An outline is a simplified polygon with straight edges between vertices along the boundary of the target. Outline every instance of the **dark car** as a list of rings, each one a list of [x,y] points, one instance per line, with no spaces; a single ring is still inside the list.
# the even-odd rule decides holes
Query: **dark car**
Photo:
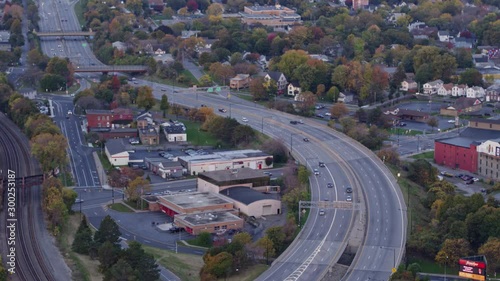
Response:
[[[303,141],[305,142],[309,142],[309,139],[308,138],[304,138]]]
[[[474,180],[472,179],[468,180],[465,182],[468,186],[469,185],[474,183]]]
[[[201,107],[208,107],[204,104],[201,104]]]
[[[320,118],[324,118],[324,115],[322,114],[316,114],[316,117]]]
[[[327,188],[333,188],[333,184],[332,183],[328,183],[327,186]]]
[[[350,187],[346,188],[346,193],[352,193],[352,189],[353,188]]]
[[[403,122],[399,123],[399,127],[400,126],[402,127],[407,126],[407,124]]]
[[[228,112],[227,111],[227,110],[223,108],[219,108],[218,111],[224,113]]]
[[[291,122],[290,120],[290,124],[294,124],[294,125],[298,124],[298,121],[296,121],[292,120]]]
[[[319,167],[325,167],[325,163],[323,162],[319,162]]]

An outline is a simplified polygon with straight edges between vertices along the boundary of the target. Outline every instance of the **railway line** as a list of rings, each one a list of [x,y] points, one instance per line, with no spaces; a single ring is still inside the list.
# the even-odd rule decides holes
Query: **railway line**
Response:
[[[50,281],[56,280],[53,275],[40,248],[36,229],[43,220],[36,220],[40,216],[41,208],[41,187],[37,186],[25,188],[17,181],[15,181],[15,193],[6,192],[6,181],[9,173],[17,178],[29,176],[39,173],[39,169],[31,158],[28,141],[19,130],[16,125],[7,118],[4,114],[0,113],[0,155],[1,175],[4,180],[3,198],[2,196],[3,207],[0,216],[2,220],[0,224],[3,228],[3,238],[0,244],[3,253],[11,253],[11,247],[15,249],[15,273],[11,275],[11,280],[33,281],[31,280]],[[13,213],[6,208],[9,201],[15,202],[15,212]],[[14,240],[15,244],[7,244],[7,238],[12,236],[15,232]],[[7,223],[16,225],[13,233],[11,228],[7,228]],[[13,267],[8,264],[7,269]],[[10,200],[13,196],[15,200]],[[4,260],[5,263],[10,260]]]

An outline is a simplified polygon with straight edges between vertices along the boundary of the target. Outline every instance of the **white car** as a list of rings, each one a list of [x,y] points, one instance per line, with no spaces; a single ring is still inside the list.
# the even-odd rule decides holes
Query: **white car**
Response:
[[[451,123],[455,123],[455,120],[449,120],[446,122]]]
[[[314,175],[319,175],[320,174],[318,170],[319,169],[314,169]]]
[[[331,113],[328,112],[323,115],[327,116],[331,116]]]
[[[245,117],[243,117],[242,120],[244,122],[248,122],[248,119]]]

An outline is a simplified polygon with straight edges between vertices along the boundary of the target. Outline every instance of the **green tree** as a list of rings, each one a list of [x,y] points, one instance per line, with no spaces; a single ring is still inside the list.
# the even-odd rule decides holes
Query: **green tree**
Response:
[[[110,241],[106,241],[99,247],[98,254],[100,264],[99,267],[100,272],[104,273],[114,265],[117,261],[119,257],[120,253],[121,250],[110,242]]]
[[[126,188],[125,193],[128,199],[137,203],[138,204],[143,194],[148,192],[151,191],[151,186],[149,182],[145,179],[142,177],[138,176],[130,182]]]
[[[135,275],[135,273],[136,273],[124,259],[119,259],[116,263],[112,265],[110,269],[106,271],[105,275],[103,279],[105,281],[139,281]]]
[[[231,136],[231,142],[233,145],[246,144],[250,143],[255,137],[255,131],[250,127],[246,125],[239,125],[234,128],[234,130]]]
[[[99,245],[101,245],[106,242],[109,242],[114,245],[117,246],[119,241],[119,238],[121,234],[119,230],[119,228],[115,221],[108,215],[101,221],[101,223],[99,229],[95,232],[94,237],[94,241]]]
[[[349,112],[348,109],[345,104],[341,103],[335,103],[331,108],[330,110],[331,116],[337,119],[339,119],[346,115]]]
[[[273,243],[274,249],[276,253],[280,253],[284,250],[285,244],[286,235],[285,234],[282,226],[273,226],[275,227],[271,227],[266,230],[266,235]]]
[[[58,236],[60,232],[62,227],[63,227],[68,214],[68,211],[63,201],[62,195],[60,190],[56,187],[49,187],[44,194],[44,202],[43,206],[46,213],[49,224],[49,228],[50,228],[54,236]]]
[[[301,65],[305,63],[308,59],[309,58],[306,52],[302,50],[289,50],[282,55],[280,60],[276,66],[285,76],[286,77],[293,77],[293,74],[295,70],[296,69]]]
[[[419,159],[409,164],[408,178],[413,181],[427,188],[436,181],[438,172],[436,168],[432,166],[429,162],[423,159]]]
[[[137,280],[158,280],[160,276],[158,267],[153,256],[145,252],[141,244],[133,240],[129,245],[129,247],[124,251],[122,255],[125,261],[135,270],[136,274]]]
[[[489,237],[487,241],[479,248],[478,253],[481,255],[485,255],[488,262],[488,269],[487,269],[489,274],[493,274],[496,272],[500,272],[500,255],[497,253],[500,253],[500,238],[498,237]]]
[[[152,90],[149,86],[142,86],[138,88],[137,100],[137,104],[139,108],[144,108],[145,110],[149,110],[154,106],[156,101],[153,95]]]
[[[477,249],[488,240],[489,237],[498,237],[498,229],[500,229],[500,208],[491,207],[491,206],[484,205],[477,211],[468,215],[465,221],[467,226],[468,238],[469,243],[473,249]]]
[[[85,216],[83,216],[82,220],[78,229],[76,233],[75,232],[75,237],[73,242],[72,245],[72,249],[73,251],[78,253],[87,255],[89,254],[89,250],[93,242],[92,237],[92,232],[88,224]]]
[[[67,188],[63,187],[65,188],[62,188],[62,195],[64,203],[66,206],[67,210],[71,210],[72,207],[78,195],[73,189]]]
[[[161,109],[163,113],[163,117],[165,118],[166,117],[166,113],[169,108],[169,104],[167,95],[163,94],[161,98],[160,105],[160,109]]]
[[[482,75],[477,69],[473,68],[469,68],[460,74],[459,83],[463,84],[467,84],[469,87],[476,86],[483,86],[483,77]]]
[[[434,129],[434,128],[438,126],[439,124],[439,120],[435,117],[434,116],[430,118],[429,119],[426,123],[432,128],[432,133]]]
[[[304,166],[299,166],[298,171],[298,178],[299,182],[303,185],[305,185],[309,183],[309,178],[311,174],[309,170]]]
[[[258,247],[264,250],[263,254],[263,258],[265,258],[268,264],[269,262],[269,258],[275,257],[276,253],[272,240],[266,235],[258,240],[255,244]]]
[[[196,238],[198,245],[204,247],[211,247],[212,245],[212,238],[210,233],[208,232],[201,232]]]
[[[208,254],[204,256],[205,265],[202,269],[202,277],[204,273],[216,277],[224,277],[230,272],[232,268],[233,258],[231,254],[227,252],[221,252],[216,255],[212,256]]]
[[[252,242],[252,238],[250,234],[246,232],[242,232],[233,236],[233,237],[232,241],[236,243],[240,243],[242,245],[246,245],[251,243]]]
[[[469,244],[465,239],[446,239],[441,249],[437,254],[435,258],[436,262],[442,265],[452,266],[457,264],[461,257],[468,256],[471,252]]]
[[[64,77],[59,75],[51,74],[45,74],[40,81],[40,87],[41,87],[43,91],[56,91],[62,89],[64,89],[66,85],[66,81]]]

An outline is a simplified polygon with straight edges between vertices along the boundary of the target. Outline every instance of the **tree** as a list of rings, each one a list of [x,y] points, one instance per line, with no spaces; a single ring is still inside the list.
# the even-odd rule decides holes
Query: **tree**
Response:
[[[250,127],[246,125],[237,125],[239,126],[235,127],[233,132],[232,133],[231,138],[231,142],[233,145],[246,144],[250,143],[255,137],[255,131]]]
[[[273,226],[275,227],[271,227],[266,230],[266,235],[273,243],[274,249],[276,253],[280,253],[284,250],[285,244],[285,240],[286,236],[284,232],[283,231],[283,227],[281,226]]]
[[[212,245],[212,238],[210,233],[208,232],[200,232],[196,238],[198,245],[202,246],[203,247],[211,247]]]
[[[241,243],[239,244],[245,245],[249,244],[252,242],[252,238],[250,234],[246,232],[242,232],[233,236],[233,237],[232,241],[236,243]]]
[[[135,272],[125,260],[121,258],[116,263],[112,265],[110,269],[107,271],[103,280],[106,281],[133,281],[140,280],[135,277]]]
[[[49,226],[54,236],[58,236],[67,216],[68,212],[62,198],[61,190],[56,187],[49,187],[44,194],[44,202],[43,206],[48,218]]]
[[[287,153],[288,151],[282,140],[272,139],[270,139],[263,143],[262,147],[262,151],[263,151],[271,155],[273,155],[273,161],[276,163],[286,163],[288,159]]]
[[[106,241],[99,247],[98,254],[100,264],[99,267],[100,272],[104,273],[114,265],[117,261],[121,250],[110,242],[110,241]]]
[[[500,238],[498,237],[490,237],[479,249],[478,253],[481,255],[485,255],[488,262],[488,271],[490,274],[494,274],[496,272],[500,272],[500,256],[497,254],[500,253]]]
[[[257,101],[263,100],[267,100],[270,98],[269,97],[266,90],[264,86],[264,79],[260,77],[257,78],[250,81],[250,92],[252,95],[254,100]]]
[[[107,241],[114,245],[118,245],[120,235],[121,235],[119,228],[115,221],[108,215],[107,215],[101,222],[99,229],[95,232],[94,237],[94,241],[99,245],[101,245]]]
[[[427,125],[429,125],[432,129],[433,132],[434,128],[438,126],[439,125],[439,121],[436,117],[432,117],[427,121]]]
[[[438,172],[436,168],[432,166],[429,162],[423,159],[419,159],[409,164],[408,178],[413,181],[427,188],[436,181]]]
[[[272,240],[266,235],[260,239],[255,243],[256,246],[264,250],[263,255],[264,255],[263,258],[265,258],[267,263],[269,263],[269,258],[271,258],[275,256],[276,254]]]
[[[234,71],[232,66],[230,65],[221,64],[220,62],[215,62],[217,63],[212,63],[209,69],[213,76],[215,76],[218,80],[222,81],[225,86],[229,81],[228,80],[229,78],[234,76]]]
[[[145,108],[145,110],[149,110],[154,106],[156,101],[153,95],[152,90],[149,86],[142,86],[138,88],[137,103],[140,109],[141,108]]]
[[[135,271],[136,276],[138,280],[158,280],[160,276],[158,267],[153,256],[145,252],[141,244],[133,240],[129,245],[129,247],[124,251],[122,255],[124,259]]]
[[[346,115],[349,111],[347,107],[342,103],[337,103],[333,105],[330,110],[331,116],[337,119],[339,119]]]
[[[477,69],[473,68],[469,68],[460,74],[460,76],[459,83],[464,84],[468,84],[466,85],[470,87],[475,86],[483,86],[483,77],[482,75]]]
[[[304,166],[299,166],[298,171],[298,178],[299,182],[303,185],[305,185],[309,182],[309,178],[311,174],[309,170]]]
[[[135,179],[130,182],[125,191],[126,196],[129,200],[134,201],[138,203],[140,198],[144,193],[144,192],[148,192],[151,191],[151,186],[147,180],[142,177],[136,177]]]
[[[85,216],[83,216],[81,223],[75,235],[74,242],[73,240],[72,246],[72,250],[78,253],[87,255],[89,254],[89,250],[93,242],[92,237],[92,232],[88,224]]]
[[[435,258],[436,262],[442,265],[451,266],[457,264],[460,258],[467,256],[471,253],[470,248],[468,241],[464,239],[446,239],[441,249],[438,253]]]
[[[76,192],[72,189],[64,187],[63,189],[62,187],[62,193],[63,201],[66,206],[66,209],[70,211],[78,195],[77,192]]]
[[[212,3],[214,4],[210,4],[206,11],[207,15],[218,16],[219,16],[224,12],[224,8],[222,4],[216,3]]]
[[[305,63],[308,59],[309,58],[306,52],[302,50],[290,50],[286,52],[286,53],[282,55],[280,60],[278,64],[276,65],[279,70],[286,76],[284,77],[293,77],[293,73],[296,68]]]
[[[202,277],[205,273],[215,277],[225,277],[229,271],[230,272],[232,268],[233,258],[231,254],[227,252],[221,252],[214,256],[209,255],[211,254],[207,254],[203,257],[205,264],[202,269]]]
[[[52,171],[56,168],[61,166],[65,164],[67,160],[66,157],[66,152],[67,142],[64,136],[58,134],[54,135],[47,133],[43,133],[34,137],[31,141],[32,154],[36,157],[45,173],[48,173]]]
[[[168,98],[166,94],[163,94],[161,98],[160,105],[160,109],[163,111],[163,115],[164,119],[166,117],[166,113],[169,107],[169,105]]]

